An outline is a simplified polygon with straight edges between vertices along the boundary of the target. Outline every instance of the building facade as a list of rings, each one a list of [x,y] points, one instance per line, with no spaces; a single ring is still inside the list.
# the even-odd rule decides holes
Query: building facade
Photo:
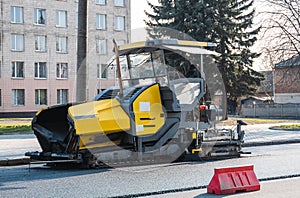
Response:
[[[76,83],[77,49],[78,7],[78,0],[45,0],[41,1],[37,0],[30,1],[12,0],[1,0],[0,33],[0,114],[15,113],[35,112],[44,107],[57,104],[61,104],[76,101]],[[116,85],[115,68],[106,68],[106,64],[113,55],[113,38],[120,44],[128,43],[130,40],[130,0],[88,0],[88,8],[87,75],[87,93],[88,99],[92,99],[100,90]]]
[[[300,81],[300,57],[299,55],[285,61],[279,63],[275,65],[274,71],[275,95],[275,103],[300,103],[300,85],[299,87]]]

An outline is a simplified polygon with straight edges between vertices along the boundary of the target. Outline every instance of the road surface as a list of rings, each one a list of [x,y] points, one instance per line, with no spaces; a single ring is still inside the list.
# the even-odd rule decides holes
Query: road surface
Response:
[[[50,169],[41,165],[26,166],[12,167],[0,167],[0,197],[105,197],[131,195],[155,192],[168,191],[175,189],[182,189],[202,186],[208,184],[213,174],[214,168],[219,167],[241,166],[253,164],[258,178],[266,178],[300,174],[300,144],[286,144],[284,145],[252,147],[245,148],[252,151],[252,155],[239,158],[215,161],[201,162],[180,163],[133,167],[128,167],[113,169],[73,170],[56,170]]]

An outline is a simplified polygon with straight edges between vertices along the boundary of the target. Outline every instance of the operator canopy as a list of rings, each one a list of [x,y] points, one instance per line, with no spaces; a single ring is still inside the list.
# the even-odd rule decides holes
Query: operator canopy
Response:
[[[173,39],[168,39],[166,40],[148,40],[144,42],[140,42],[119,46],[118,50],[120,58],[121,74],[122,81],[125,87],[128,80],[132,82],[138,79],[155,78],[155,82],[158,82],[162,85],[169,85],[169,81],[181,78],[204,78],[203,69],[203,58],[213,55],[217,55],[217,53],[203,48],[206,47],[212,47],[216,46],[215,43],[179,40]],[[115,67],[116,65],[115,57],[109,62],[108,67]],[[165,82],[158,80],[162,80],[163,77]],[[133,84],[128,85],[132,86]]]
[[[165,40],[150,40],[128,44],[120,46],[119,47],[119,51],[120,55],[130,54],[135,53],[140,53],[143,51],[147,51],[155,49],[155,48],[164,49],[176,52],[183,52],[191,54],[214,55],[219,55],[216,52],[204,49],[203,47],[216,47],[216,43],[207,42],[189,41],[173,39],[169,39]]]
[[[218,55],[214,52],[203,48],[216,46],[215,43],[179,40],[173,39],[168,39],[166,40],[150,40],[123,45],[118,47],[118,53],[120,62],[121,78],[119,81],[124,89],[125,92],[130,92],[133,88],[157,83],[161,86],[169,87],[175,94],[180,103],[194,105],[205,92],[204,80],[203,63],[204,57],[208,57],[212,55]],[[109,63],[107,67],[117,67],[115,56]]]

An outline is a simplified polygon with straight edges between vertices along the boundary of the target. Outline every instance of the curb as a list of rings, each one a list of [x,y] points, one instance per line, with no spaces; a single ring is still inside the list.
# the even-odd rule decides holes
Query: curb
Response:
[[[246,147],[261,146],[275,145],[286,144],[291,144],[300,143],[300,139],[291,139],[289,140],[277,140],[273,141],[259,142],[250,142],[244,143],[243,142],[242,147]]]
[[[291,129],[279,128],[274,128],[270,127],[267,129],[271,130],[284,131],[300,131],[300,128]]]
[[[32,131],[27,131],[25,132],[0,132],[0,136],[3,135],[19,135],[26,134],[24,135],[29,134],[34,134],[34,132]]]
[[[0,160],[0,166],[12,166],[21,165],[25,165],[30,163],[30,159],[29,157],[27,158],[12,158],[4,159]]]

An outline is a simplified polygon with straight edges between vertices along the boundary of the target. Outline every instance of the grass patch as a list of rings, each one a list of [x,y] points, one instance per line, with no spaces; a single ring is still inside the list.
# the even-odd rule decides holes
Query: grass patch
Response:
[[[290,124],[288,125],[282,125],[270,127],[269,129],[280,130],[300,130],[300,124]]]
[[[31,124],[29,123],[1,123],[0,126],[0,134],[7,133],[21,133],[25,132],[27,133],[32,131],[31,126]]]
[[[269,124],[278,123],[291,122],[291,120],[277,119],[269,119],[253,118],[229,118],[228,120],[222,121],[223,124],[228,126],[232,125],[236,125],[237,124],[237,120],[242,120],[248,124],[248,125],[261,124]]]
[[[29,122],[33,119],[31,118],[0,118],[0,121],[5,122],[5,121],[9,122],[16,121],[28,121]]]

